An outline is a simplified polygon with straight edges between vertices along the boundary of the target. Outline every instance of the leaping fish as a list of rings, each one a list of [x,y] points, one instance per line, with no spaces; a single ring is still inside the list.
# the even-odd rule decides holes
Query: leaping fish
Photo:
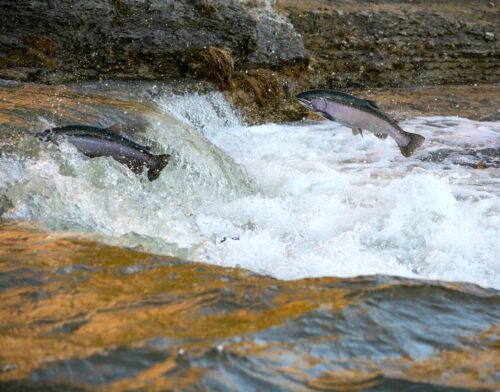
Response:
[[[148,147],[142,146],[130,140],[107,128],[100,128],[82,125],[71,125],[69,126],[59,127],[45,130],[38,135],[40,140],[51,142],[58,144],[64,140],[75,146],[78,151],[90,158],[101,157],[111,157],[120,163],[126,166],[136,174],[141,174],[146,167],[147,169],[147,176],[150,182],[156,180],[171,158],[171,155],[167,154],[155,155],[151,153]]]
[[[386,138],[388,134],[395,140],[398,145],[403,156],[409,157],[414,153],[417,148],[421,146],[425,139],[423,136],[407,132],[400,127],[397,122],[382,111],[373,101],[361,99],[345,93],[333,90],[325,89],[319,89],[303,92],[297,95],[298,100],[303,106],[329,120],[338,122],[346,126],[351,127],[354,135],[360,134],[362,137],[362,131],[367,130],[373,133],[380,138]]]

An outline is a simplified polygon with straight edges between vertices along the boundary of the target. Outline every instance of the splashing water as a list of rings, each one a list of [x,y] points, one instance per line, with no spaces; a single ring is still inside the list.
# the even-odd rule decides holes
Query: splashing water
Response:
[[[427,139],[426,146],[411,159],[402,158],[392,140],[380,141],[369,135],[363,139],[353,137],[348,129],[330,122],[286,126],[273,124],[247,128],[235,127],[218,133],[212,140],[246,168],[262,190],[260,194],[230,202],[203,217],[202,225],[207,235],[226,223],[238,222],[238,227],[251,226],[252,230],[240,230],[230,235],[241,237],[239,241],[226,241],[222,245],[213,243],[203,249],[200,258],[228,266],[237,260],[241,266],[285,278],[337,275],[348,276],[363,274],[390,274],[437,279],[467,281],[498,287],[499,281],[500,175],[498,167],[485,170],[476,170],[446,162],[425,162],[430,152],[450,147],[458,151],[497,145],[500,140],[500,123],[478,123],[463,118],[416,118],[403,124],[404,129],[423,134]]]
[[[500,288],[500,175],[499,162],[500,122],[477,122],[458,117],[420,117],[401,123],[403,129],[424,135],[427,141],[411,159],[403,158],[393,140],[380,140],[369,134],[362,138],[352,136],[350,130],[332,122],[245,126],[221,94],[164,95],[156,100],[159,114],[151,118],[146,136],[176,158],[155,183],[136,177],[125,168],[108,158],[86,159],[68,145],[40,149],[36,142],[27,138],[21,144],[26,151],[35,149],[37,153],[24,155],[4,153],[0,161],[0,193],[13,205],[4,212],[4,217],[41,221],[55,230],[80,230],[95,233],[104,241],[226,266],[239,266],[284,279],[307,277],[382,274],[468,282]],[[473,169],[481,159],[485,162],[485,170]]]

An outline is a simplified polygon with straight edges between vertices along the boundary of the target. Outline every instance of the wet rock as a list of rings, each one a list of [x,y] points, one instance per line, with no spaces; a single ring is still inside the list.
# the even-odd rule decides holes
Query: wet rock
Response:
[[[209,48],[189,53],[183,60],[188,70],[186,76],[194,78],[198,78],[215,81],[221,89],[231,89],[235,66],[235,62],[230,50],[221,48],[209,47]]]
[[[1,367],[0,368],[0,373],[4,373],[16,370],[18,367],[14,364],[6,364]]]
[[[337,89],[487,83],[497,83],[500,78],[500,25],[498,21],[499,7],[496,2],[478,0],[473,8],[466,0],[444,0],[440,2],[429,0],[355,0],[306,2],[302,0],[272,1],[246,0],[90,0],[78,2],[71,0],[18,0],[14,8],[11,1],[0,1],[0,78],[32,82],[58,83],[84,79],[202,79],[214,82],[214,87],[229,91],[232,100],[251,121],[290,121],[302,118],[306,112],[293,98],[298,92],[317,87]],[[267,89],[263,88],[265,80],[272,82]]]
[[[282,87],[280,82],[276,73],[265,69],[258,69],[256,70],[252,70],[245,76],[245,80],[248,84],[255,95],[256,102],[262,107],[274,101],[276,104],[282,97]]]
[[[13,207],[12,202],[4,195],[0,195],[0,219],[1,219],[3,214],[9,209]]]
[[[499,7],[484,0],[478,1],[472,9],[469,2],[462,0],[446,0],[439,2],[428,0],[413,1],[407,0],[390,1],[386,0],[349,0],[333,3],[327,0],[316,0],[317,8],[301,0],[290,0],[284,3],[287,14],[295,29],[303,37],[305,48],[310,52],[312,69],[309,78],[314,87],[344,88],[353,87],[393,87],[444,84],[497,82],[500,77],[500,47],[496,38],[500,35]]]
[[[306,62],[306,58],[303,43],[300,37],[295,31],[293,25],[288,22],[284,17],[264,9],[254,9],[251,13],[256,22],[256,37],[254,50],[249,54],[248,59],[250,64],[276,67],[285,64]]]
[[[485,40],[490,41],[494,41],[495,39],[495,34],[491,32],[485,32],[484,36]]]
[[[0,2],[0,76],[7,77],[17,77],[10,70],[22,67],[38,70],[21,79],[47,81],[46,74],[55,71],[64,72],[69,78],[84,79],[96,77],[145,78],[188,77],[191,70],[185,60],[210,47],[223,48],[231,53],[237,67],[256,66],[278,66],[292,62],[306,60],[306,54],[300,39],[286,19],[269,9],[257,8],[246,8],[242,2],[218,0],[151,0],[140,2],[133,0],[90,0],[76,3],[71,0],[50,1],[40,0],[18,0],[14,8],[10,2]]]
[[[496,168],[500,168],[500,148],[491,147],[493,148],[461,149],[454,150],[446,148],[433,151],[419,157],[422,161],[426,161],[438,163],[444,163],[452,165],[457,165],[466,166],[477,169]]]

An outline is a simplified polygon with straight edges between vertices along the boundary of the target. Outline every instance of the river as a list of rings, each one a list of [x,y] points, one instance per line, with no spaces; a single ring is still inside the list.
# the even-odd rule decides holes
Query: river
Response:
[[[484,86],[495,98],[466,110],[461,96],[453,115],[439,111],[437,98],[425,114],[392,109],[404,129],[427,137],[424,146],[410,159],[403,158],[392,139],[380,140],[367,133],[361,138],[339,124],[307,118],[298,123],[247,125],[221,93],[179,85],[130,82],[106,82],[47,87],[3,82],[0,93],[0,381],[5,387],[26,388],[127,390],[131,389],[232,390],[492,390],[500,388],[500,238],[500,128],[497,86]],[[42,144],[34,134],[47,128],[77,123],[106,127],[121,124],[125,136],[152,147],[153,152],[173,154],[173,159],[156,182],[150,182],[109,158],[87,159],[68,144],[57,146]],[[434,97],[447,97],[447,91],[436,92]]]

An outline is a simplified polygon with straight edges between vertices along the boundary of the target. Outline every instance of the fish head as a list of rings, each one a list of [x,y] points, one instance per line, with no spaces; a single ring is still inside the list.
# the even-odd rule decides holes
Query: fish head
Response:
[[[314,107],[312,103],[312,101],[313,97],[308,93],[310,92],[304,92],[297,95],[297,98],[300,104],[309,110],[314,111]]]
[[[332,116],[326,112],[327,106],[326,96],[323,90],[311,90],[298,94],[297,98],[300,104],[309,110],[310,110],[321,116],[331,120],[333,120]]]

